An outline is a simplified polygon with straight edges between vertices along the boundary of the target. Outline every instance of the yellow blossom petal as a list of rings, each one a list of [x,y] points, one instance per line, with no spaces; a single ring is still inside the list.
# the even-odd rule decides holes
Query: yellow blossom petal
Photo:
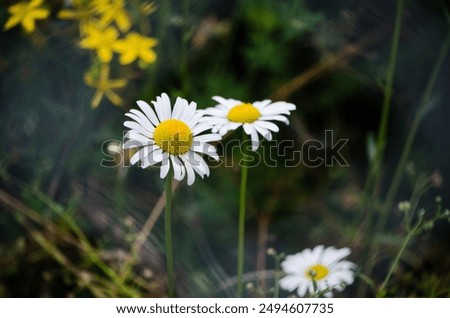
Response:
[[[19,24],[21,20],[19,16],[11,16],[7,21],[4,26],[4,30],[6,30],[10,29],[15,26]]]
[[[35,25],[34,19],[32,17],[28,16],[22,20],[22,24],[25,30],[29,33],[33,31],[34,31]]]
[[[112,52],[110,49],[106,48],[101,48],[97,50],[98,55],[101,61],[105,63],[109,63],[111,61],[112,57]]]

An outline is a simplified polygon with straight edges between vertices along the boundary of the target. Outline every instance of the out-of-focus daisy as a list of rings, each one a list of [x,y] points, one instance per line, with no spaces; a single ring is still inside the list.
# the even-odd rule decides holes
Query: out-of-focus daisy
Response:
[[[9,7],[8,10],[11,15],[4,26],[4,30],[7,30],[21,23],[26,32],[30,33],[34,31],[35,27],[35,20],[42,19],[46,19],[50,15],[50,11],[46,8],[42,7],[43,0],[33,0],[29,2],[20,2]]]
[[[139,151],[129,160],[132,165],[140,162],[140,167],[145,168],[161,163],[160,177],[165,178],[172,166],[174,174],[174,179],[180,181],[186,176],[188,185],[194,184],[195,172],[202,177],[209,176],[209,167],[199,153],[206,154],[216,160],[219,159],[215,147],[208,142],[221,140],[221,135],[213,133],[200,134],[211,129],[211,125],[201,121],[203,110],[198,110],[195,102],[188,103],[185,99],[178,97],[172,110],[170,98],[164,93],[153,102],[155,112],[145,101],[136,101],[142,111],[133,109],[124,115],[130,117],[133,121],[125,121],[124,126],[131,129],[126,135],[127,140],[123,147],[128,148],[139,147]]]
[[[280,280],[280,287],[286,290],[291,291],[297,289],[297,294],[302,297],[308,294],[314,294],[324,292],[324,296],[328,297],[332,297],[332,290],[342,291],[346,285],[352,284],[354,279],[354,272],[355,264],[343,259],[350,254],[350,248],[345,248],[337,249],[333,247],[324,248],[323,244],[311,249],[306,249],[299,253],[287,256],[281,264],[282,269],[287,275]],[[314,291],[314,280],[318,289]]]
[[[289,124],[289,120],[286,116],[297,107],[293,104],[280,101],[272,103],[269,99],[252,103],[245,103],[241,101],[233,99],[227,99],[215,95],[212,99],[219,103],[214,107],[206,109],[204,121],[210,122],[214,127],[212,132],[219,132],[220,135],[225,135],[228,131],[236,129],[242,125],[245,133],[251,137],[252,150],[256,150],[259,146],[259,134],[269,141],[273,138],[271,132],[279,132],[279,127],[271,121],[280,121]]]

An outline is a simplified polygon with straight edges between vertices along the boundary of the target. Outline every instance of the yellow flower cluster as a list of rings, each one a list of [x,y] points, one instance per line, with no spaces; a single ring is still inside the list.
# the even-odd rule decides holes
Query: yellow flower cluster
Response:
[[[63,20],[74,20],[78,22],[80,38],[79,44],[81,48],[91,50],[95,53],[96,58],[84,78],[85,84],[96,89],[91,105],[94,108],[98,107],[103,97],[108,98],[113,105],[122,106],[125,102],[113,89],[123,88],[129,83],[126,78],[109,79],[111,68],[110,64],[116,52],[119,56],[117,61],[122,65],[127,65],[139,60],[139,66],[155,63],[157,56],[153,48],[158,44],[158,40],[132,30],[133,22],[130,18],[131,14],[127,10],[125,0],[68,0],[69,5],[59,11],[57,17]],[[21,24],[27,33],[35,31],[35,22],[50,17],[50,11],[45,5],[43,0],[29,0],[28,2],[22,1],[10,6],[8,10],[10,16],[4,26],[5,31]],[[142,3],[139,8],[135,7],[133,13],[138,13],[141,17],[151,15],[157,7],[152,3]],[[132,5],[137,6],[134,1]]]
[[[72,9],[63,9],[58,14],[59,19],[75,19],[79,21],[81,38],[80,47],[87,49],[94,50],[100,60],[104,63],[108,63],[112,60],[114,51],[120,55],[119,63],[123,65],[129,64],[139,59],[143,64],[150,64],[156,61],[156,55],[153,49],[158,43],[156,39],[142,35],[136,32],[128,32],[132,25],[129,15],[126,9],[124,0],[94,0],[90,1],[78,0],[73,0],[73,5]],[[120,35],[121,31],[124,35],[121,39]]]

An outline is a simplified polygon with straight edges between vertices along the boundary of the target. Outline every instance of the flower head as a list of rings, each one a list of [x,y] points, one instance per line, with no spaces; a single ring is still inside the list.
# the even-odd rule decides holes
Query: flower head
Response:
[[[156,39],[144,36],[134,32],[130,32],[125,39],[117,41],[115,45],[115,50],[120,53],[120,64],[124,65],[129,64],[139,58],[142,61],[147,64],[155,62],[156,58],[156,54],[152,48],[157,45],[158,41]]]
[[[47,18],[51,12],[47,9],[41,7],[43,0],[33,0],[29,2],[20,2],[9,7],[8,10],[11,15],[4,26],[4,29],[7,30],[21,23],[24,28],[27,33],[34,32],[35,26],[35,20]]]
[[[208,142],[221,140],[220,134],[200,134],[205,131],[211,129],[211,125],[201,121],[204,112],[196,109],[197,106],[195,102],[188,103],[185,99],[178,97],[172,110],[170,98],[164,93],[153,102],[155,111],[145,101],[136,101],[141,111],[133,109],[125,115],[132,119],[132,121],[125,121],[124,126],[131,129],[127,133],[124,148],[139,148],[138,152],[130,159],[131,164],[135,164],[140,161],[140,167],[145,168],[161,163],[160,177],[165,178],[172,167],[174,174],[174,180],[182,181],[186,175],[188,185],[192,185],[195,180],[195,172],[202,177],[209,176],[209,168],[205,161],[198,153],[204,153],[218,161],[217,149]]]
[[[84,30],[84,27],[88,24],[90,20],[93,20],[95,13],[94,8],[91,1],[77,0],[71,0],[68,6],[60,10],[57,15],[59,19],[68,20],[79,20],[80,28],[80,34],[82,34]],[[70,4],[70,8],[68,8]]]
[[[124,102],[121,97],[114,92],[114,89],[118,88],[122,88],[126,86],[129,81],[123,78],[115,79],[109,79],[110,69],[109,64],[102,64],[97,74],[98,65],[94,65],[93,69],[94,70],[84,76],[84,80],[87,85],[97,89],[92,99],[91,104],[92,108],[97,108],[102,100],[104,95],[116,106],[122,106]]]
[[[348,285],[352,284],[354,279],[354,274],[353,270],[356,265],[351,262],[342,260],[351,253],[349,248],[337,249],[333,247],[324,248],[323,244],[311,249],[306,249],[299,253],[287,256],[281,264],[282,269],[287,275],[280,280],[280,284],[281,288],[290,291],[297,289],[297,294],[301,297],[305,296],[307,293],[312,294],[319,292],[324,292],[324,296],[331,297],[333,289],[340,291],[344,288],[343,284]],[[318,286],[316,291],[314,285]]]
[[[95,50],[97,51],[97,54],[100,60],[105,63],[109,63],[113,56],[113,51],[119,35],[117,31],[114,27],[109,27],[104,29],[96,25],[91,23],[86,25],[84,29],[85,33],[85,37],[81,39],[80,46],[83,48]]]
[[[131,25],[130,19],[125,7],[125,0],[95,0],[94,5],[97,11],[100,15],[100,24],[107,26],[111,23],[114,22],[121,31],[124,32],[128,31],[130,29]]]
[[[213,99],[220,104],[205,110],[205,116],[204,120],[210,122],[214,127],[212,132],[219,132],[220,135],[225,135],[228,131],[236,129],[242,125],[245,133],[251,137],[252,149],[255,150],[259,147],[259,134],[269,141],[273,138],[271,132],[279,132],[279,127],[271,121],[279,121],[290,124],[286,116],[291,114],[289,113],[297,108],[293,103],[280,102],[273,103],[269,100],[257,101],[253,103],[245,103],[241,101],[232,99],[228,99],[218,96],[214,96]]]

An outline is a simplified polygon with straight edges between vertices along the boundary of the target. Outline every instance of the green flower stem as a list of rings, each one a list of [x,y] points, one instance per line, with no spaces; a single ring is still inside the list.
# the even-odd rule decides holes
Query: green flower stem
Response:
[[[377,296],[381,297],[385,295],[385,288],[389,281],[398,264],[403,253],[411,240],[417,233],[417,231],[420,225],[419,221],[408,233],[403,242],[401,247],[396,256],[389,270],[389,271],[382,284],[378,291]]]
[[[166,197],[165,214],[165,231],[166,253],[167,278],[168,288],[168,297],[173,298],[174,296],[174,270],[173,259],[172,236],[171,221],[172,199],[172,188],[173,170],[171,167],[166,178],[166,184],[165,193]]]
[[[237,290],[236,297],[243,297],[243,283],[244,261],[244,250],[245,228],[246,202],[246,188],[248,172],[248,168],[246,164],[242,160],[243,164],[241,166],[241,177],[239,209],[238,241],[238,248],[237,271]],[[243,131],[242,148],[242,158],[244,158],[246,153],[246,147],[247,135]]]

